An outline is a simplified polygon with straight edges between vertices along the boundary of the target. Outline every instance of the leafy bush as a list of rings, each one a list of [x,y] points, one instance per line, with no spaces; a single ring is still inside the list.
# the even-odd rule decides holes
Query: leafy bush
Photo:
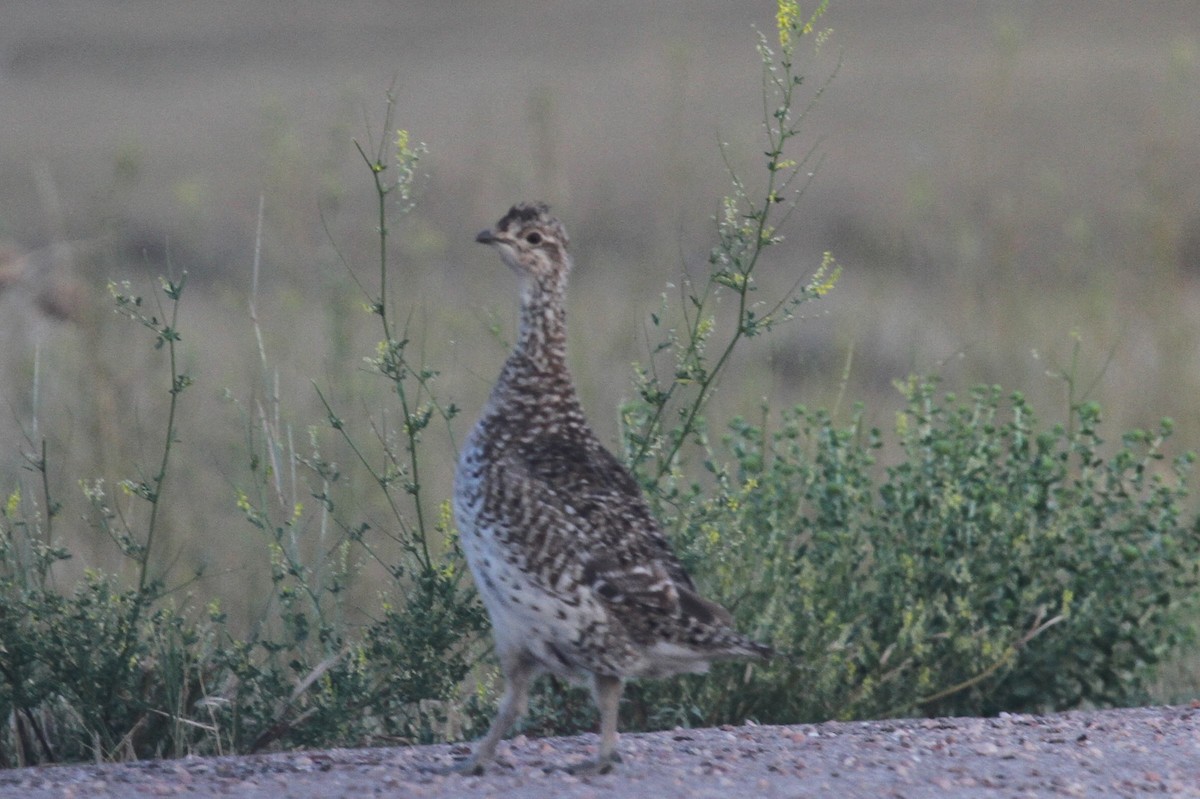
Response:
[[[1190,453],[1166,463],[1161,448],[1172,427],[1128,433],[1107,457],[1098,404],[1079,406],[1072,426],[1042,429],[1020,393],[1003,400],[999,389],[976,389],[966,400],[936,395],[934,383],[912,381],[892,436],[865,426],[861,409],[847,425],[835,425],[826,413],[797,408],[784,415],[776,430],[737,420],[710,462],[717,491],[692,485],[692,502],[662,508],[676,523],[675,539],[702,584],[732,608],[745,629],[774,642],[782,655],[767,667],[728,666],[709,678],[654,686],[648,701],[668,713],[706,724],[750,717],[774,722],[923,714],[977,714],[1141,702],[1156,664],[1193,629],[1200,564],[1200,524],[1185,515],[1186,483],[1194,458]]]

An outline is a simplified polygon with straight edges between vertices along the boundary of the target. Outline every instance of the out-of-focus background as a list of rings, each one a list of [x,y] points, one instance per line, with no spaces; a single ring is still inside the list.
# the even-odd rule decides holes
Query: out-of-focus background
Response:
[[[382,134],[385,91],[394,85],[396,124],[428,147],[418,208],[392,235],[394,300],[449,398],[464,409],[459,436],[485,397],[513,334],[516,286],[496,257],[471,240],[518,199],[548,199],[570,229],[577,262],[571,297],[573,363],[587,409],[607,442],[616,440],[618,404],[630,394],[630,363],[646,358],[646,319],[684,270],[702,270],[713,239],[712,217],[730,186],[717,144],[754,186],[762,183],[759,30],[773,34],[774,3],[719,0],[576,2],[213,2],[186,4],[108,0],[60,3],[9,0],[0,33],[0,489],[31,480],[24,458],[46,440],[50,474],[64,507],[55,532],[104,563],[113,548],[84,523],[79,479],[136,477],[157,461],[168,383],[151,335],[112,314],[106,282],[126,278],[150,298],[158,274],[189,272],[181,316],[183,367],[198,381],[186,394],[161,558],[181,575],[202,567],[218,593],[237,598],[265,569],[266,556],[234,505],[265,380],[248,308],[260,196],[264,205],[258,313],[267,361],[300,450],[323,415],[313,382],[344,408],[387,416],[388,396],[358,397],[361,363],[380,335],[355,282],[376,283],[374,189],[353,140],[369,148]],[[1023,391],[1047,419],[1065,420],[1071,372],[1075,397],[1101,400],[1111,432],[1176,419],[1175,450],[1200,446],[1200,21],[1194,0],[834,2],[823,22],[834,34],[808,68],[812,87],[842,64],[795,149],[817,146],[818,174],[761,273],[764,297],[811,274],[829,249],[845,269],[834,295],[804,309],[808,317],[746,347],[718,394],[715,415],[755,412],[763,396],[778,405],[866,402],[870,419],[887,427],[901,399],[892,382],[913,373],[936,373],[954,390],[985,382]],[[449,493],[450,451],[426,475],[433,498]]]

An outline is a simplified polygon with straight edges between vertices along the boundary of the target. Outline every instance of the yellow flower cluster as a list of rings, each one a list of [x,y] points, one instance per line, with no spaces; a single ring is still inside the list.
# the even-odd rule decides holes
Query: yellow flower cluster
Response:
[[[836,286],[841,274],[841,266],[837,264],[831,253],[827,251],[823,256],[823,260],[821,265],[814,274],[807,289],[817,297],[822,297],[829,293]]]
[[[799,3],[794,0],[778,0],[778,8],[776,16],[776,22],[780,45],[786,51],[790,50],[792,39],[792,34],[797,28],[797,21],[800,15]]]
[[[801,13],[798,0],[778,0],[776,19],[776,23],[780,45],[785,54],[791,54],[793,46],[793,36],[803,36],[813,33],[815,21],[823,15],[828,5],[828,0],[823,0],[808,20],[801,23]],[[828,31],[820,33],[818,44],[824,39]]]

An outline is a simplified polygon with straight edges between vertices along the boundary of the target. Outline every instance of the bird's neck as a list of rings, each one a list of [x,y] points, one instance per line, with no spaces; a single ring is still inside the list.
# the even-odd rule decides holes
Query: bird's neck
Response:
[[[514,355],[519,355],[540,371],[549,372],[566,369],[566,344],[567,330],[565,300],[565,277],[560,277],[556,280],[538,280],[530,278],[522,282],[519,335]]]
[[[563,401],[574,402],[575,394],[567,363],[566,346],[567,331],[565,301],[565,274],[553,280],[540,280],[529,277],[523,281],[519,332],[516,347],[506,362],[497,385],[495,400],[507,395],[516,400],[548,400],[557,395]]]

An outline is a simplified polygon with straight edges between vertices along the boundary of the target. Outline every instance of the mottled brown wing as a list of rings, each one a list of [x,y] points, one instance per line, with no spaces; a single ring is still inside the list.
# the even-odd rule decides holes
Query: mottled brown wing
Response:
[[[541,484],[560,507],[570,506],[581,530],[580,546],[592,559],[602,555],[609,566],[605,571],[628,570],[654,562],[682,589],[695,593],[694,584],[661,532],[636,481],[625,466],[593,439],[574,441],[561,437],[548,436],[539,438],[522,448],[521,456],[528,476]]]

